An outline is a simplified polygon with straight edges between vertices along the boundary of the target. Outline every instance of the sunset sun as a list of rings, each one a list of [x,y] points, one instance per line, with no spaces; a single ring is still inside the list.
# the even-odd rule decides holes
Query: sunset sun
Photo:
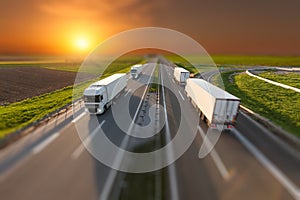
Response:
[[[89,43],[87,39],[85,38],[78,38],[75,42],[75,46],[80,50],[87,50],[89,46]]]

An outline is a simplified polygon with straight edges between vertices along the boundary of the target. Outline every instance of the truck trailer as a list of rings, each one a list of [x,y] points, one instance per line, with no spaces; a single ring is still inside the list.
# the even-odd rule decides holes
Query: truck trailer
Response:
[[[222,125],[224,129],[229,129],[233,127],[238,113],[240,103],[240,99],[221,89],[202,79],[193,78],[189,78],[185,87],[185,90],[193,105],[198,108],[200,112],[200,116],[201,120],[205,121],[209,127],[213,128],[217,128],[217,126]]]
[[[111,105],[112,104],[112,100],[123,90],[124,90],[127,84],[127,80],[126,75],[125,73],[118,73],[120,74],[115,74],[92,84],[87,88],[85,89],[84,94],[84,100],[85,106],[91,115],[92,114],[101,114],[105,112]]]
[[[175,67],[174,70],[174,77],[177,82],[181,84],[185,84],[187,79],[190,77],[190,72],[183,68],[179,67]]]
[[[141,73],[143,69],[143,65],[141,64],[135,64],[137,65],[133,65],[131,68],[130,73],[132,78],[137,79]]]

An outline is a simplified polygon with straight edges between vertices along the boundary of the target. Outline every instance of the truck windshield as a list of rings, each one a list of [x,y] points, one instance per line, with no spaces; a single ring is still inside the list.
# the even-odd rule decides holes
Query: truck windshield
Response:
[[[103,86],[101,85],[92,85],[88,87],[92,88],[98,88]]]
[[[84,101],[87,102],[92,102],[90,103],[96,102],[100,102],[103,98],[103,96],[101,95],[96,95],[94,96],[84,96]]]
[[[132,73],[136,73],[138,71],[136,69],[132,69],[131,72]]]

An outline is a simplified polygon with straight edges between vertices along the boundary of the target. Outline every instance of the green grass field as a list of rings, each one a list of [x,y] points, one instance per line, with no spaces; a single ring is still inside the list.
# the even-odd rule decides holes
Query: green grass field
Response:
[[[215,63],[219,65],[248,65],[253,66],[257,65],[268,66],[300,66],[300,57],[292,56],[237,56],[231,55],[233,56],[227,55],[213,55],[212,57]]]
[[[300,57],[294,56],[254,56],[222,55],[212,55],[211,57],[216,65],[218,65],[218,67],[224,67],[237,68],[248,66],[300,66]],[[177,63],[182,64],[182,65],[193,73],[195,72],[190,63],[189,64],[186,60],[181,57],[177,55],[166,55],[166,58],[169,59],[175,63]],[[196,60],[198,59],[193,56],[186,56],[192,59],[190,60]]]
[[[257,113],[269,119],[276,124],[277,124],[289,132],[299,137],[300,137],[300,94],[296,92],[289,90],[267,83],[263,81],[247,75],[243,73],[233,76],[233,82],[229,82],[229,76],[234,72],[225,72],[227,73],[222,73],[222,77],[226,90],[236,96],[241,98],[242,104]]]
[[[15,131],[41,118],[49,113],[54,111],[72,102],[72,97],[76,99],[82,96],[83,90],[90,84],[97,80],[95,79],[77,85],[73,88],[73,86],[66,87],[62,89],[49,93],[19,102],[13,103],[6,106],[0,106],[0,140],[10,133]],[[129,72],[131,65],[139,62],[143,62],[143,57],[126,57],[126,56],[118,59],[111,64],[104,72],[101,78],[107,77],[117,72]],[[73,94],[73,90],[74,88],[74,97]]]
[[[82,63],[80,62],[73,62],[69,61],[63,62],[64,61],[54,63],[46,62],[47,63],[29,62],[30,61],[26,62],[24,60],[24,63],[16,62],[17,63],[11,62],[0,62],[0,68],[4,68],[23,67],[31,67],[44,68],[54,70],[66,71],[71,72],[81,72],[90,73],[92,74],[99,73],[99,63],[95,64],[91,63],[89,64],[85,64],[84,67],[81,67]],[[130,55],[128,56],[122,56],[122,63],[121,67],[127,64],[131,64],[132,62],[133,61],[141,59],[141,56]],[[114,66],[117,72],[119,69],[119,65],[114,62],[109,66]],[[106,61],[108,62],[109,58],[105,59],[103,59],[102,62],[103,64],[107,64]]]
[[[295,73],[291,72],[284,74],[280,74],[273,72],[262,72],[264,73],[260,73],[259,76],[281,83],[298,88],[300,88],[300,73]]]

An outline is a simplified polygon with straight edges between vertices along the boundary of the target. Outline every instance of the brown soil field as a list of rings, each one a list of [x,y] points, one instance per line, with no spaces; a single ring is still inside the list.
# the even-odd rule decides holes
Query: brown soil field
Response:
[[[46,93],[68,86],[73,85],[76,77],[77,73],[73,72],[68,72],[64,71],[54,70],[44,68],[28,67],[18,67],[14,68],[0,68],[0,105],[3,105],[19,101]],[[83,79],[78,81],[83,81],[88,80],[96,76],[89,74],[83,74],[80,77]]]

